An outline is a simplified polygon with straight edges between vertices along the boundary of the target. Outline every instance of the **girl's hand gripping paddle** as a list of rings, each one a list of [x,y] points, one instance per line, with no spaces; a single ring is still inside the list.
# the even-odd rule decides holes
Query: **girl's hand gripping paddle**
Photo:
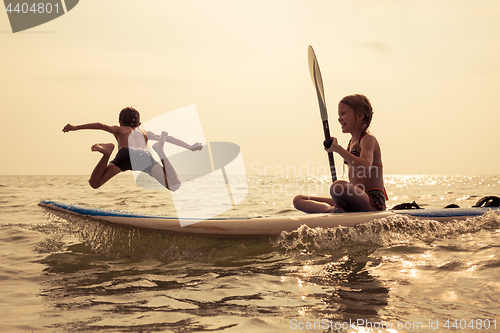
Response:
[[[328,148],[331,146],[332,142],[330,135],[330,133],[328,121],[328,117],[325,99],[323,84],[318,62],[313,49],[312,46],[309,46],[308,51],[308,55],[309,69],[311,77],[316,89],[320,111],[322,122],[323,120],[323,128],[325,137],[324,146]],[[333,183],[337,180],[336,171],[332,152],[329,152],[328,155],[332,179]]]

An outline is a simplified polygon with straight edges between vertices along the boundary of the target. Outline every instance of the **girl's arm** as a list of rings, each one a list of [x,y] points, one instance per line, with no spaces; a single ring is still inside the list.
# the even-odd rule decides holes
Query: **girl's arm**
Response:
[[[106,131],[114,135],[117,133],[119,127],[117,126],[110,126],[100,123],[88,123],[86,124],[79,125],[75,126],[70,124],[68,124],[64,127],[62,131],[66,133],[66,132],[79,130],[86,129],[93,129]]]
[[[343,157],[345,161],[347,161],[348,165],[354,167],[358,167],[365,168],[365,170],[369,170],[373,163],[373,155],[375,148],[375,141],[372,137],[367,136],[361,141],[360,146],[361,152],[360,157],[358,157],[349,152],[338,144],[337,138],[332,137],[332,144],[329,149],[325,148],[328,152],[336,152]]]

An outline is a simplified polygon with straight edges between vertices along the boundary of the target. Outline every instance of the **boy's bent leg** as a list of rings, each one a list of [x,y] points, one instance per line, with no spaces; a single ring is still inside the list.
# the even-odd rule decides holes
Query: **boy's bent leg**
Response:
[[[180,180],[178,178],[177,174],[173,171],[175,177],[169,177],[166,171],[169,167],[165,165],[165,160],[162,160],[163,167],[159,164],[154,165],[151,170],[150,175],[154,178],[163,186],[172,191],[175,191],[180,188],[181,184]],[[171,169],[173,169],[167,159]]]
[[[152,171],[151,175],[158,181],[168,189],[172,191],[176,191],[181,185],[181,183],[177,173],[169,161],[163,150],[163,148],[165,141],[168,136],[167,132],[163,131],[159,139],[152,147],[157,153],[161,160],[163,165],[162,171],[160,174],[159,168],[155,165],[151,171]],[[163,180],[161,179],[163,176]]]
[[[100,152],[104,155],[102,157],[94,169],[89,180],[89,183],[92,188],[97,189],[105,183],[111,178],[117,174],[121,172],[121,169],[112,163],[108,163],[111,154],[114,148],[114,144],[110,143],[106,144],[96,144],[92,146],[91,150]]]
[[[149,173],[149,175],[157,180],[163,187],[168,188],[167,180],[163,167],[159,164],[155,164],[151,169]]]
[[[100,179],[93,179],[91,175],[91,179],[89,179],[89,184],[90,184],[92,188],[96,189],[100,187],[113,177],[122,172],[122,170],[118,167],[112,163],[109,163],[106,167]]]

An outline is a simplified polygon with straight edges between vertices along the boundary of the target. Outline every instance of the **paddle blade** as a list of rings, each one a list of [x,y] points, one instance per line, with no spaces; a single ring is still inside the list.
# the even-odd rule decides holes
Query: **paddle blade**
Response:
[[[312,46],[309,46],[308,51],[308,59],[310,75],[313,82],[315,86],[318,97],[318,100],[320,108],[321,119],[324,121],[328,119],[328,116],[326,107],[326,103],[323,85],[322,78],[318,62],[313,49]]]
[[[308,50],[308,60],[309,70],[313,84],[317,84],[316,83],[314,72],[315,62],[317,61],[316,58],[314,51],[311,45],[309,45]]]

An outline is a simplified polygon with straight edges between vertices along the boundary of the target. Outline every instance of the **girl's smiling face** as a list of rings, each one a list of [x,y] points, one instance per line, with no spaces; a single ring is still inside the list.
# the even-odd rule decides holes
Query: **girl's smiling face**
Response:
[[[343,103],[339,103],[338,109],[338,113],[339,117],[338,120],[340,124],[343,133],[350,133],[361,130],[363,125],[363,117],[358,117],[350,107]]]

